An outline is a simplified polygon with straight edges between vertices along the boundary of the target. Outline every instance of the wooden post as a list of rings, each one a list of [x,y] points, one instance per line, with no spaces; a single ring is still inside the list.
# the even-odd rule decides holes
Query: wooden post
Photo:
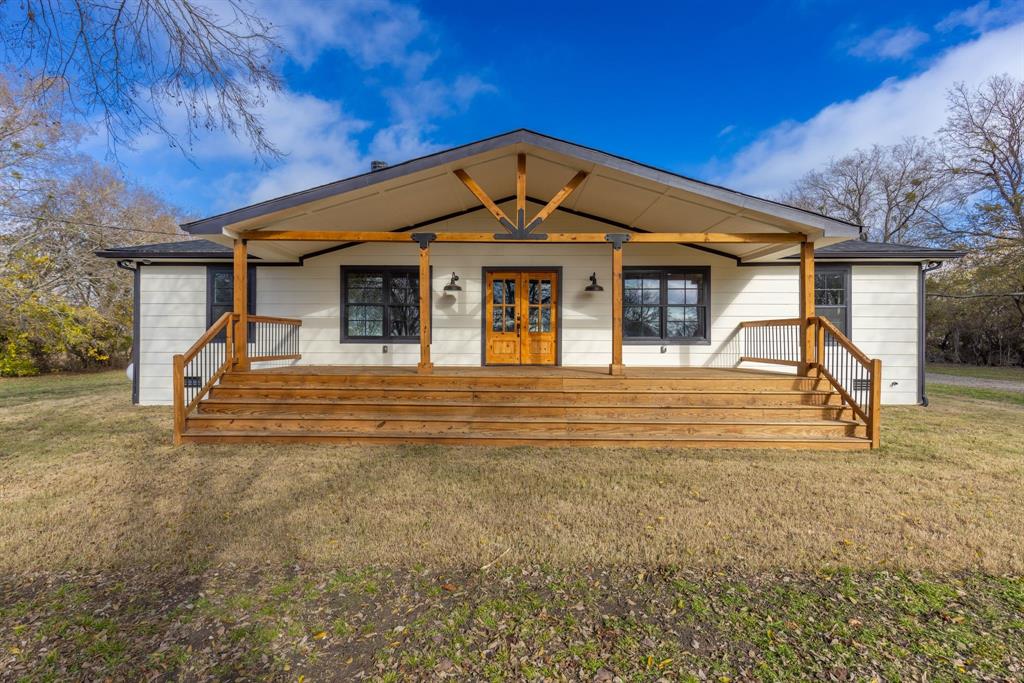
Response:
[[[821,369],[825,364],[825,331],[824,327],[816,322],[814,326],[816,342],[815,365],[813,374],[816,376],[821,376]]]
[[[420,329],[420,349],[421,355],[417,370],[421,374],[431,374],[433,366],[430,355],[431,323],[430,274],[430,251],[429,242],[425,241],[420,243],[419,266],[419,307]]]
[[[815,286],[814,263],[814,242],[802,242],[800,252],[799,292],[801,327],[801,373],[807,376],[815,361],[815,338],[814,325],[812,319],[815,315]]]
[[[184,356],[176,353],[173,357],[172,384],[173,418],[173,445],[181,445],[185,422],[184,370]]]
[[[880,427],[882,368],[881,360],[874,358],[871,362],[871,391],[869,421],[867,426],[872,448],[877,449],[880,445]]]
[[[613,242],[612,259],[612,358],[609,370],[611,375],[623,375],[623,355],[622,351],[623,325],[623,288],[622,265],[622,247],[620,242]]]
[[[246,371],[250,369],[248,357],[248,298],[248,283],[247,244],[245,240],[237,239],[234,241],[233,262],[233,310],[237,318],[234,337],[236,362],[235,366],[237,370]]]
[[[525,225],[526,189],[526,155],[520,152],[517,156],[516,187],[516,224],[519,229],[523,229]]]

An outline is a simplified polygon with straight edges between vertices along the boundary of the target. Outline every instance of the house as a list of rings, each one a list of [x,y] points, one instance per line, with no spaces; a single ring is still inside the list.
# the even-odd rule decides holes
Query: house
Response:
[[[176,441],[308,441],[675,445],[847,448],[878,446],[881,405],[923,403],[923,275],[958,252],[860,241],[860,226],[702,182],[528,130],[519,130],[391,166],[376,163],[368,173],[185,224],[191,241],[108,249],[98,253],[135,272],[135,336],[132,399],[141,404],[174,404]]]

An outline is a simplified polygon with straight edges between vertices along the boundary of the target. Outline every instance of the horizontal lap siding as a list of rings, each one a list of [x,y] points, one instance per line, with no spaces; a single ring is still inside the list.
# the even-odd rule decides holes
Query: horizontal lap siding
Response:
[[[608,245],[540,244],[441,244],[431,246],[433,320],[432,359],[437,365],[474,366],[481,364],[482,267],[562,267],[562,364],[572,366],[607,366],[611,353],[611,250]],[[300,340],[302,364],[415,365],[419,359],[418,343],[387,343],[389,353],[383,353],[383,343],[341,343],[340,265],[418,265],[416,244],[376,244],[355,246],[308,260],[302,267],[258,267],[257,313],[303,319]],[[772,266],[737,267],[733,260],[679,245],[625,245],[624,266],[709,266],[711,275],[711,343],[702,345],[661,345],[624,345],[624,363],[637,366],[736,366],[740,353],[736,330],[741,321],[798,316],[797,267]],[[853,338],[869,356],[882,358],[884,370],[883,400],[888,403],[914,403],[917,399],[917,268],[913,266],[854,266],[853,271]],[[171,403],[171,356],[188,348],[206,329],[206,270],[204,266],[143,266],[140,287],[140,403]],[[601,226],[558,214],[549,230],[604,230]],[[436,225],[435,230],[492,230],[478,217]],[[452,272],[458,273],[462,290],[451,297],[442,294]],[[595,272],[604,292],[584,292],[591,272]]]
[[[206,330],[206,266],[189,265],[177,266],[149,266],[141,265],[140,283],[139,396],[140,404],[171,404],[171,375],[173,355],[187,350]]]
[[[854,343],[870,357],[879,358],[883,366],[882,399],[885,404],[915,404],[919,401],[918,296],[919,270],[917,266],[895,265],[852,266],[852,326]]]

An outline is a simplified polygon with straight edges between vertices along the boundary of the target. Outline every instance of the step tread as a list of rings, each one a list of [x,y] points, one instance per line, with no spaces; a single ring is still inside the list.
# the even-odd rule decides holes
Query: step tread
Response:
[[[717,425],[721,426],[740,425],[769,426],[858,426],[863,423],[850,420],[831,420],[827,419],[807,420],[763,419],[738,420],[718,419],[676,419],[614,418],[542,417],[523,416],[514,418],[516,423],[535,424],[586,424],[597,423],[601,424],[672,425]],[[396,422],[501,422],[503,418],[477,415],[464,415],[442,416],[432,415],[414,416],[385,414],[349,416],[334,414],[261,414],[256,415],[234,414],[194,414],[189,416],[187,420],[212,421],[237,420],[371,420],[375,419]]]
[[[327,385],[297,385],[250,383],[218,384],[213,389],[248,390],[284,390],[351,391],[370,390],[394,392],[497,393],[541,393],[574,394],[602,393],[617,394],[634,394],[638,393],[666,395],[689,394],[770,394],[833,395],[834,391],[817,389],[632,389],[612,388],[551,388],[503,387],[477,387],[455,388],[431,387],[371,387],[361,386],[343,387]]]
[[[453,433],[430,435],[380,431],[366,432],[294,431],[245,431],[185,429],[184,436],[213,437],[318,437],[357,438],[414,439],[437,440],[443,439],[476,440],[482,439],[536,441],[557,440],[608,441],[656,441],[660,442],[705,441],[711,442],[720,441],[825,443],[829,444],[839,442],[862,444],[871,442],[867,437],[845,436],[825,437],[778,435],[663,435],[646,433],[642,434],[604,434],[570,435],[523,433],[509,431]]]
[[[714,406],[702,403],[670,405],[648,405],[636,406],[619,403],[591,403],[584,405],[569,403],[547,403],[534,406],[495,402],[448,400],[439,399],[430,401],[430,405],[435,406],[484,408],[491,407],[515,409],[525,407],[560,408],[586,409],[591,407],[598,408],[638,408],[646,410],[701,409],[762,410],[774,406],[756,405]],[[363,406],[370,405],[393,406],[421,406],[423,402],[397,399],[378,398],[362,399],[341,399],[314,397],[285,397],[273,398],[251,397],[210,397],[202,399],[201,404],[293,405],[344,405]],[[844,409],[841,405],[830,406],[811,404],[789,404],[775,407],[782,409],[816,410],[827,409]]]

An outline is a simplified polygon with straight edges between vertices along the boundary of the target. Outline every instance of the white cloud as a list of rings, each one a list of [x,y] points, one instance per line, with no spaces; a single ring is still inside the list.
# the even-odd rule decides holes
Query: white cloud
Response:
[[[370,69],[385,65],[404,69],[414,76],[421,74],[434,61],[436,54],[433,50],[413,47],[428,35],[427,24],[417,7],[388,0],[337,0],[330,2],[319,2],[315,0],[257,0],[257,10],[275,26],[277,36],[291,58],[305,67],[310,67],[323,52],[333,49],[344,50],[361,68]]]
[[[851,55],[869,59],[902,59],[910,56],[914,50],[928,40],[928,35],[914,27],[909,26],[898,29],[882,28],[863,38],[848,50]]]
[[[736,130],[736,124],[729,124],[725,126],[718,132],[717,137],[722,137],[726,136],[730,134]]]
[[[988,0],[983,0],[969,7],[952,12],[935,25],[936,30],[945,32],[964,27],[976,32],[982,32],[1024,19],[1024,2],[1012,0],[1007,2],[994,5]]]
[[[943,53],[924,71],[908,78],[887,80],[877,88],[854,99],[830,104],[806,121],[786,121],[767,131],[731,159],[724,174],[715,174],[723,184],[753,193],[765,195],[781,192],[806,172],[857,148],[877,144],[893,144],[908,136],[933,134],[945,122],[946,92],[954,83],[961,82],[974,86],[994,74],[1008,73],[1024,78],[1024,23],[987,33],[971,42],[961,44]]]

